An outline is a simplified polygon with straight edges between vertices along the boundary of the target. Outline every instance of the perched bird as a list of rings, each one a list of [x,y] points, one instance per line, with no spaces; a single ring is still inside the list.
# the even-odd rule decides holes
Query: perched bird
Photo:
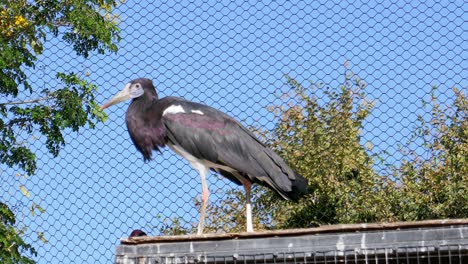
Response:
[[[130,235],[129,237],[138,237],[147,236],[147,235],[144,231],[137,229],[135,230],[133,230]]]
[[[136,147],[143,155],[145,161],[150,160],[152,156],[152,151],[167,146],[184,158],[199,172],[202,186],[200,216],[197,234],[203,234],[205,216],[209,194],[206,178],[209,170],[219,173],[238,185],[243,185],[246,193],[246,204],[247,232],[253,232],[251,201],[251,183],[257,183],[272,189],[285,199],[295,199],[307,192],[307,181],[288,166],[283,159],[257,139],[254,134],[233,118],[211,107],[176,97],[159,98],[151,80],[144,78],[140,78],[131,81],[119,92],[100,108],[102,110],[110,106],[126,100],[133,99],[126,113],[126,123],[131,139]]]

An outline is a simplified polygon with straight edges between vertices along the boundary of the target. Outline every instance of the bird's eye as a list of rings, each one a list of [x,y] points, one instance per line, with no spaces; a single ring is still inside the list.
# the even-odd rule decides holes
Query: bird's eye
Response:
[[[140,88],[140,84],[136,84],[135,86],[136,88]]]

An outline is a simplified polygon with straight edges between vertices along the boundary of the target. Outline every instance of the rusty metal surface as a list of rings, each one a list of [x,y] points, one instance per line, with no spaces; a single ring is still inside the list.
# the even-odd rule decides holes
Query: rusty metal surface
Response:
[[[133,245],[155,243],[161,243],[203,241],[242,239],[255,238],[278,237],[282,237],[308,235],[329,233],[352,232],[375,231],[394,230],[414,228],[423,228],[438,227],[457,226],[464,225],[468,226],[468,219],[448,219],[444,220],[430,220],[410,222],[379,223],[359,224],[349,224],[329,225],[311,228],[280,230],[264,231],[260,231],[249,233],[245,232],[241,233],[223,233],[196,235],[161,236],[149,236],[143,237],[121,238],[121,245]]]

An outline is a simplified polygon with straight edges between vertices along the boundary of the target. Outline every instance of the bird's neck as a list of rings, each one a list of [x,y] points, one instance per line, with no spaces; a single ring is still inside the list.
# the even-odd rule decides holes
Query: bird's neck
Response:
[[[156,96],[144,96],[133,99],[132,104],[134,109],[138,111],[144,112],[156,102],[158,101],[158,97]]]

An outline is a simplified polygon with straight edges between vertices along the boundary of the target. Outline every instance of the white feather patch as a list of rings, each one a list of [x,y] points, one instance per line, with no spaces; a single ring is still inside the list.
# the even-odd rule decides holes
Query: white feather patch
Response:
[[[162,115],[165,116],[166,114],[170,114],[185,113],[185,112],[184,108],[180,105],[171,105],[171,106],[167,108],[164,110]]]
[[[192,113],[201,114],[199,115],[204,115],[204,113],[200,110],[191,110]]]

